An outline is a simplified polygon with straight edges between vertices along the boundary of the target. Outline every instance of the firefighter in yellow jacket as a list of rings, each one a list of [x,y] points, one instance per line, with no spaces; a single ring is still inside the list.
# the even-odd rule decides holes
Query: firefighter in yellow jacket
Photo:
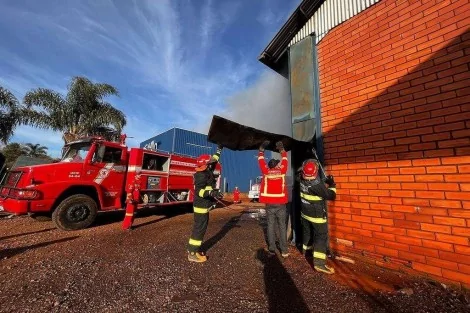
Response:
[[[326,265],[327,253],[326,255],[328,240],[328,229],[326,205],[326,200],[335,200],[336,196],[336,186],[333,176],[327,176],[324,182],[320,179],[318,168],[319,168],[318,161],[310,159],[303,162],[301,174],[299,178],[300,184],[301,212],[301,219],[303,231],[303,249],[305,253],[313,249],[313,260],[315,270],[328,274],[334,274],[334,269]],[[328,183],[328,188],[324,185]]]
[[[197,167],[194,176],[195,191],[193,204],[194,216],[194,222],[191,236],[188,245],[188,260],[194,262],[204,262],[208,260],[204,252],[200,250],[201,245],[208,226],[209,216],[209,211],[215,204],[217,199],[223,199],[223,194],[218,190],[216,190],[216,178],[214,174],[214,170],[216,165],[219,160],[222,149],[222,146],[219,145],[215,154],[211,156],[209,155],[202,155],[197,158]]]

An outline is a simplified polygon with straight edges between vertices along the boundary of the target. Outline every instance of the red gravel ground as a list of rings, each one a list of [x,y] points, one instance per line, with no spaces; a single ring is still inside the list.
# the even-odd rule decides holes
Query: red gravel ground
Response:
[[[334,263],[338,273],[334,278],[312,271],[311,260],[307,260],[293,247],[291,257],[284,260],[280,256],[268,257],[264,251],[264,219],[257,219],[243,212],[254,209],[247,205],[211,211],[209,228],[204,246],[208,251],[209,261],[201,265],[187,262],[185,248],[192,224],[192,214],[177,208],[142,212],[135,222],[136,228],[129,232],[121,231],[122,212],[103,214],[92,228],[67,233],[55,229],[51,222],[37,222],[28,217],[0,218],[0,312],[470,312],[468,297],[436,283],[415,279],[361,263],[352,264]]]

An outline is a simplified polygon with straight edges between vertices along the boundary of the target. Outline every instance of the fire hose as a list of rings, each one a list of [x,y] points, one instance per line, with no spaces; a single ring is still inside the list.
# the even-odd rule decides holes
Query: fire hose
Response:
[[[317,160],[320,168],[325,178],[327,177],[326,172],[325,173],[323,166],[322,168],[321,162],[316,152],[315,148],[312,148],[312,152]]]

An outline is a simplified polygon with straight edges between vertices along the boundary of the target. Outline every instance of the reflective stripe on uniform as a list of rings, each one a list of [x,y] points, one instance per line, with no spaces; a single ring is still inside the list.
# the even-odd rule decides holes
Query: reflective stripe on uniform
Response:
[[[284,191],[285,189],[285,175],[282,175],[282,189],[280,189]]]
[[[336,193],[336,188],[332,187],[333,188],[327,188],[330,190]]]
[[[196,246],[201,246],[202,242],[201,240],[197,240],[190,238],[189,243],[189,245]]]
[[[262,196],[269,197],[277,198],[278,197],[284,197],[285,195],[284,190],[285,188],[285,174],[266,174],[264,177],[264,186],[263,191],[261,194]],[[269,194],[267,190],[268,188],[268,179],[277,179],[280,178],[282,179],[282,189],[281,189],[283,192],[280,194]]]
[[[319,201],[323,200],[322,198],[317,196],[305,194],[304,193],[300,193],[301,198],[303,198],[307,200],[314,201]]]
[[[286,176],[283,174],[266,174],[265,177],[268,178],[281,178]]]
[[[301,213],[301,217],[313,223],[318,224],[322,224],[327,222],[327,220],[323,218],[316,218],[310,217]]]
[[[204,196],[205,191],[211,191],[213,190],[212,186],[206,186],[205,188],[200,190],[198,194],[200,198],[201,197],[205,197]]]
[[[264,192],[260,194],[265,197],[273,197],[271,198],[278,197],[284,197],[285,195],[285,193],[279,194],[269,194]]]
[[[324,253],[319,252],[315,251],[313,253],[313,257],[316,258],[325,260],[326,258],[326,254]]]
[[[303,250],[312,250],[313,248],[313,246],[311,246],[303,245]]]
[[[282,157],[282,160],[288,160],[288,158],[286,157]]]
[[[205,214],[209,212],[209,209],[207,208],[203,208],[193,207],[194,213],[196,213]]]
[[[264,159],[264,156],[260,156],[259,155],[258,160]]]
[[[133,216],[133,213],[126,213],[125,216]]]
[[[267,178],[265,175],[264,180],[264,188],[261,194],[262,195],[268,194],[267,193]]]

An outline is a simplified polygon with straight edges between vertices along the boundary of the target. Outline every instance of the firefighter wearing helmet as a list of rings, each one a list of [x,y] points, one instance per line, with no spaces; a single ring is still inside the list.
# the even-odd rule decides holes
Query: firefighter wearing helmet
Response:
[[[313,261],[315,270],[328,274],[334,274],[334,269],[326,265],[326,258],[328,228],[326,206],[326,200],[334,200],[336,197],[336,185],[332,176],[327,176],[324,182],[320,179],[318,161],[313,159],[309,159],[303,162],[299,179],[300,183],[301,213],[301,219],[303,231],[303,248],[304,254],[313,249]],[[324,185],[328,183],[328,188]]]
[[[197,167],[194,176],[195,191],[193,204],[194,216],[194,222],[192,231],[188,246],[188,260],[194,262],[204,262],[208,260],[205,254],[200,248],[208,226],[210,208],[215,205],[216,199],[223,199],[223,194],[216,189],[216,178],[213,172],[220,157],[222,146],[218,145],[216,153],[212,157],[209,155],[202,155],[197,158]]]

